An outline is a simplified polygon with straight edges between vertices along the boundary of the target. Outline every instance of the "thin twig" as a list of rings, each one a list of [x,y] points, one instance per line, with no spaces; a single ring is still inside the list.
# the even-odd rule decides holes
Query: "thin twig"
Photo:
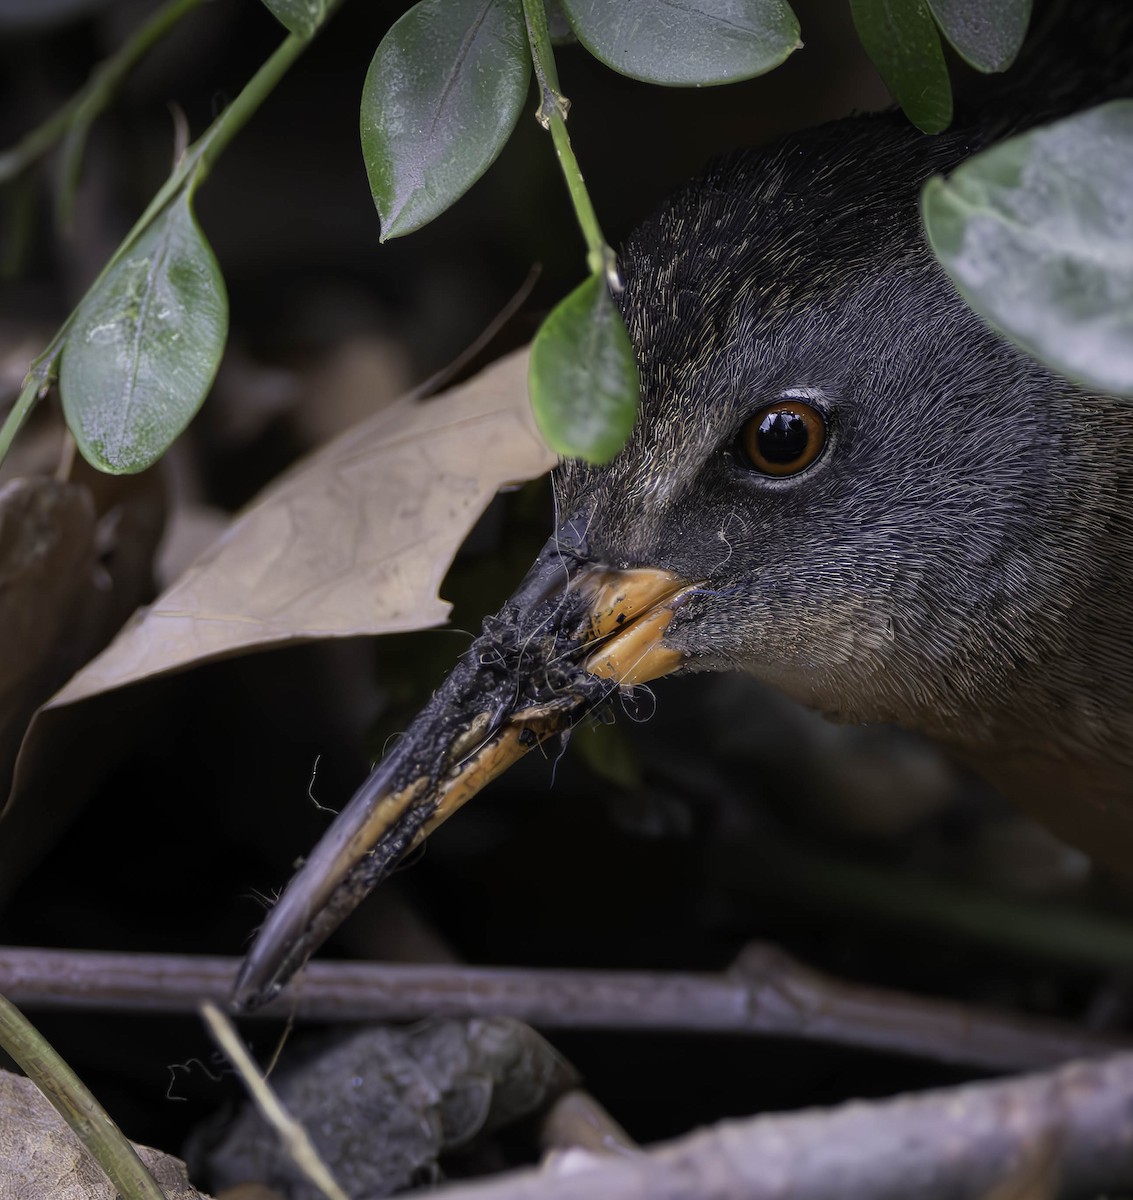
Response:
[[[256,1065],[229,1019],[212,1002],[203,1002],[200,1011],[214,1039],[233,1064],[245,1085],[254,1103],[268,1125],[275,1131],[291,1160],[307,1179],[329,1200],[349,1200],[318,1152],[304,1126],[288,1113]]]
[[[519,310],[531,294],[542,271],[541,265],[534,264],[519,287],[479,334],[452,360],[414,388],[410,394],[416,401],[429,398],[448,386],[465,367],[477,357],[493,340]]]
[[[808,970],[777,951],[749,950],[730,974],[619,972],[360,963],[313,962],[281,996],[255,1015],[326,1021],[355,1021],[464,1015],[511,1016],[543,1029],[666,1030],[792,1037],[858,1046],[998,1070],[1024,1070],[1131,1048],[1128,1040],[1084,1031],[1068,1024],[847,983]],[[204,998],[226,1005],[239,959],[141,955],[0,947],[0,989],[28,1007],[148,1012],[191,1012]]]
[[[1003,1082],[977,1084],[869,1103],[856,1102],[832,1109],[725,1122],[634,1156],[596,1157],[580,1165],[576,1158],[561,1172],[528,1170],[438,1192],[438,1200],[675,1200],[679,1197],[726,1200],[955,1200],[993,1197],[1091,1196],[1125,1190],[1133,1185],[1133,1054],[1102,1062],[1077,1063],[1056,1071]]]

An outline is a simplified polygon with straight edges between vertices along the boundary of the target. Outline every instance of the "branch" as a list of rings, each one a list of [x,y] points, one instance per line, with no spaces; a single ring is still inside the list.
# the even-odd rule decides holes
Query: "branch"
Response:
[[[200,1007],[201,1014],[215,1041],[233,1065],[261,1116],[278,1137],[289,1158],[306,1180],[328,1200],[349,1200],[321,1155],[306,1128],[288,1112],[262,1073],[227,1016],[207,1000]]]
[[[616,293],[622,289],[615,253],[605,239],[570,141],[566,120],[570,104],[560,89],[544,4],[543,0],[522,0],[534,72],[541,97],[536,119],[550,132],[577,219],[587,245],[589,268],[592,274],[604,274],[611,289]]]
[[[750,947],[729,974],[621,972],[392,964],[313,962],[283,995],[255,1015],[323,1021],[359,1021],[463,1015],[511,1016],[543,1029],[659,1030],[791,1037],[857,1046],[997,1070],[1023,1070],[1131,1048],[1130,1041],[1077,1029],[1073,1025],[842,982],[804,968],[779,951]],[[203,999],[226,1006],[239,959],[129,954],[0,947],[0,991],[27,1008],[90,1009],[118,1012],[193,1012]]]
[[[549,1169],[511,1173],[483,1183],[439,1191],[438,1200],[660,1200],[691,1196],[722,1200],[940,1200],[964,1198],[1075,1196],[1096,1195],[1133,1187],[1133,1054],[1098,1063],[1077,1063],[1054,1072],[1003,1082],[977,1084],[870,1103],[856,1102],[833,1109],[726,1122],[631,1157],[607,1156],[581,1166],[576,1155],[560,1175]]]

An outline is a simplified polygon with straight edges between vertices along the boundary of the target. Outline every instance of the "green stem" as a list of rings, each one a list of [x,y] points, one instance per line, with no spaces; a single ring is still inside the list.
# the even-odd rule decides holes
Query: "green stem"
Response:
[[[205,133],[187,152],[185,160],[193,160],[191,170],[196,176],[191,185],[195,188],[213,166],[235,135],[246,123],[310,43],[310,38],[291,34],[265,62],[232,102],[217,118]],[[327,9],[327,16],[337,7],[337,1]]]
[[[74,126],[88,127],[94,119],[110,102],[121,81],[140,59],[188,13],[200,5],[205,0],[168,0],[119,50],[96,67],[85,85],[56,112],[14,146],[0,155],[0,184],[11,180],[42,156]]]
[[[194,190],[209,172],[235,135],[239,132],[310,43],[310,39],[290,34],[249,81],[233,101],[214,121],[200,138],[189,147],[182,158],[108,262],[88,292],[93,291],[113,266],[117,264],[165,207],[187,186]],[[328,11],[328,15],[337,5],[337,1]]]
[[[591,274],[605,274],[612,289],[621,290],[615,254],[605,239],[571,144],[566,125],[569,102],[560,90],[543,0],[522,0],[534,69],[541,96],[537,117],[541,124],[550,130],[560,165],[588,251],[587,259]]]
[[[40,394],[41,388],[40,382],[29,375],[22,391],[9,412],[0,430],[0,463],[5,458],[13,440]]]
[[[196,188],[237,133],[263,102],[277,83],[309,44],[309,40],[290,34],[244,87],[235,99],[214,121],[200,138],[192,144],[114,253],[88,291],[87,296],[96,289],[107,274],[129,251],[154,220],[185,187]],[[52,341],[57,344],[71,321],[69,320]],[[37,365],[46,357],[41,355]]]
[[[75,1133],[125,1200],[167,1200],[165,1194],[117,1126],[75,1073],[18,1009],[0,995],[0,1044],[39,1089]]]
[[[546,129],[551,111],[569,108],[569,103],[561,94],[547,19],[543,0],[523,0],[523,8],[534,69],[541,94],[539,120]]]
[[[199,139],[190,146],[88,289],[83,298],[62,324],[45,350],[32,362],[24,390],[0,432],[0,462],[6,453],[12,437],[37,397],[46,393],[57,373],[58,363],[68,331],[84,301],[97,290],[109,273],[129,252],[149,226],[185,187],[195,190],[236,134],[264,101],[285,73],[309,44],[310,39],[292,35],[284,40],[233,101],[216,119]],[[328,16],[337,6],[337,0],[328,10]]]

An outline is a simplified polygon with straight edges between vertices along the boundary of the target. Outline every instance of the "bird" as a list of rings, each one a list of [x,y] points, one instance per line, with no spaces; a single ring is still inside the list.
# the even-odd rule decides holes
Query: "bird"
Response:
[[[924,136],[897,112],[853,116],[719,159],[636,229],[619,254],[624,287],[617,299],[639,363],[642,407],[628,445],[605,467],[567,459],[554,471],[556,529],[516,592],[485,627],[397,746],[370,774],[268,914],[238,976],[232,1003],[245,1011],[269,1000],[355,905],[439,824],[531,747],[558,736],[623,691],[672,673],[741,670],[836,721],[890,723],[927,734],[1064,839],[1127,871],[1133,860],[1133,406],[1062,379],[974,315],[931,253],[918,220],[920,186],[1008,133],[1127,88],[1127,50],[1106,73],[1090,55],[1053,77],[1041,53],[1010,75],[990,109],[938,136]],[[1112,42],[1111,7],[1092,25]]]

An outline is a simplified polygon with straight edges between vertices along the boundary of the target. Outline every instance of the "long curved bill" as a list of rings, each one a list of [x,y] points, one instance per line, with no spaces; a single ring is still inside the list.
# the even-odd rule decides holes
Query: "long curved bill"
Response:
[[[662,569],[612,569],[579,559],[552,538],[511,600],[493,617],[410,728],[354,795],[292,880],[262,926],[241,968],[232,1000],[237,1009],[249,1011],[272,999],[322,942],[407,853],[491,781],[532,748],[571,727],[618,691],[668,674],[683,664],[685,656],[663,643],[670,621],[696,585]]]

